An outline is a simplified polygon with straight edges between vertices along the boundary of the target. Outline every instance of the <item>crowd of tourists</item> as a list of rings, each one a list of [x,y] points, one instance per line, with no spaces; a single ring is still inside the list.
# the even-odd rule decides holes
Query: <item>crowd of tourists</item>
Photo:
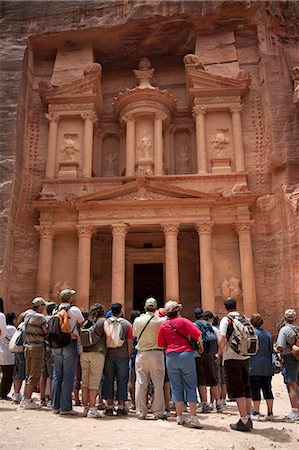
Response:
[[[223,302],[227,314],[220,320],[213,312],[197,307],[193,313],[193,321],[183,317],[183,305],[169,299],[161,309],[153,296],[145,300],[143,313],[133,310],[128,321],[123,317],[122,306],[119,302],[112,303],[110,310],[106,312],[101,304],[95,304],[84,314],[75,304],[75,291],[70,289],[60,291],[58,304],[36,297],[29,308],[20,315],[17,321],[14,313],[4,314],[2,298],[0,301],[0,363],[1,369],[0,398],[18,403],[25,410],[47,407],[56,415],[82,415],[88,418],[103,418],[107,416],[124,416],[136,414],[137,419],[145,420],[149,417],[159,420],[166,420],[174,408],[178,426],[188,422],[188,426],[202,428],[199,418],[201,414],[208,414],[214,411],[220,414],[227,408],[227,401],[235,401],[240,415],[238,422],[229,425],[232,430],[251,432],[254,420],[274,421],[272,382],[275,365],[281,365],[281,370],[288,392],[291,408],[283,420],[299,423],[299,398],[298,381],[299,371],[298,342],[299,328],[296,324],[296,311],[287,308],[275,345],[271,334],[262,328],[263,318],[257,313],[248,319],[237,311],[236,299],[228,298]],[[266,403],[267,412],[264,416],[260,413],[261,392]],[[31,394],[37,390],[40,394],[40,402],[34,401]],[[82,414],[72,406],[83,406]]]

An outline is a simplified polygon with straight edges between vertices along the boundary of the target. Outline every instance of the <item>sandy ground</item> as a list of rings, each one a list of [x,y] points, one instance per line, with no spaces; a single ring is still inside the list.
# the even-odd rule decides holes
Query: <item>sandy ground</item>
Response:
[[[219,415],[215,412],[208,414],[199,414],[199,418],[204,427],[202,430],[191,429],[186,426],[177,426],[174,414],[166,421],[156,421],[149,419],[141,422],[130,412],[128,417],[107,417],[103,419],[88,419],[81,416],[77,417],[58,416],[52,414],[48,407],[37,411],[23,410],[13,403],[6,401],[0,401],[0,449],[49,449],[53,450],[84,449],[152,450],[161,449],[225,450],[229,449],[242,450],[284,449],[293,450],[299,450],[299,425],[295,424],[279,422],[254,422],[254,429],[249,433],[242,433],[230,430],[229,423],[239,420],[235,403],[228,403],[228,408],[225,413]],[[280,374],[274,376],[273,388],[275,397],[274,406],[275,415],[282,415],[290,409],[287,393]],[[262,413],[266,412],[265,405],[262,401],[261,409]],[[83,407],[74,408],[82,413]]]

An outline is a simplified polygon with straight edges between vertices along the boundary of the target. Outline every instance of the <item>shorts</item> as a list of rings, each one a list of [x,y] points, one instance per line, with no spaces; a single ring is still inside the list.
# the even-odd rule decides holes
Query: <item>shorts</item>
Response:
[[[229,398],[237,399],[243,397],[247,398],[251,398],[251,392],[248,372],[249,360],[237,360],[229,359],[224,362],[225,371],[227,384],[227,390]]]
[[[24,352],[19,352],[21,353],[15,353],[15,363],[13,375],[13,379],[15,379],[24,380],[26,376],[25,371],[25,359]]]
[[[38,383],[41,376],[44,362],[44,346],[39,347],[25,348],[25,356],[26,378],[26,384],[30,385],[35,387]]]
[[[173,403],[180,402],[197,402],[196,383],[196,369],[193,352],[170,352],[166,354],[166,365],[170,383],[171,395]]]
[[[196,365],[197,379],[197,386],[216,386],[218,383],[216,372],[216,367],[215,363],[214,356],[209,356],[204,354],[199,357],[195,358]]]
[[[283,362],[281,371],[284,379],[284,383],[287,384],[293,382],[298,383],[299,381],[299,361],[294,358],[291,354],[286,354],[288,355],[283,355]]]
[[[43,379],[47,379],[48,378],[53,379],[53,371],[54,367],[53,354],[51,349],[46,349],[45,354],[44,364],[42,372],[42,377]]]
[[[217,384],[219,385],[226,384],[225,371],[224,367],[222,363],[222,358],[215,357],[215,364],[216,372]]]
[[[261,391],[262,389],[264,399],[266,400],[275,398],[273,396],[271,384],[272,377],[270,376],[251,376],[249,377],[251,388],[252,400],[255,401],[260,401],[261,399]]]
[[[105,355],[99,352],[84,352],[80,354],[80,359],[82,375],[82,387],[86,387],[93,390],[98,390],[100,386],[105,360]]]

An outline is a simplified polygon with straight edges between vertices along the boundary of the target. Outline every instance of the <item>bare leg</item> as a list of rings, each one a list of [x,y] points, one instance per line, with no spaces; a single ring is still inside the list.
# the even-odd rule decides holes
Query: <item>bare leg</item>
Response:
[[[182,416],[183,412],[182,413],[183,402],[176,402],[175,404],[175,408],[177,416]]]
[[[90,406],[89,405],[89,394],[90,392],[88,388],[84,386],[82,386],[82,398],[84,407]]]
[[[266,399],[267,409],[267,411],[268,415],[272,415],[273,413],[273,399]]]
[[[293,409],[297,409],[298,407],[298,399],[296,382],[291,382],[287,384],[287,387],[289,395],[290,402]]]
[[[259,413],[260,407],[260,402],[259,400],[257,401],[253,401],[253,408],[254,412],[255,412]]]
[[[15,394],[19,394],[21,389],[23,380],[22,379],[18,379],[16,377],[13,381],[14,391]]]
[[[95,407],[97,392],[99,391],[96,389],[89,389],[89,406],[93,408]]]
[[[247,399],[244,397],[240,397],[235,399],[237,403],[238,409],[241,417],[246,417],[247,415]],[[250,411],[251,409],[251,404],[250,406]]]
[[[164,389],[163,387],[164,392],[165,404],[165,408],[169,408],[170,398],[170,385],[168,381],[164,383]]]
[[[199,386],[199,392],[202,404],[203,403],[207,403],[207,387],[203,385]]]

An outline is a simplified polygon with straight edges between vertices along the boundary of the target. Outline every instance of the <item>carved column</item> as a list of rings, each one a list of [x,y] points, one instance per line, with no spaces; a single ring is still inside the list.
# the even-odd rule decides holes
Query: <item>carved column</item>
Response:
[[[133,115],[131,114],[127,114],[123,117],[126,122],[126,176],[131,177],[135,176],[135,161],[136,157],[135,152],[136,152],[135,148],[136,144],[135,123],[135,119]]]
[[[80,225],[77,227],[78,235],[78,244],[77,267],[77,275],[76,292],[77,306],[78,306],[84,309],[89,309],[89,299],[90,277],[90,268],[91,246],[91,240],[93,232],[93,227],[88,225]]]
[[[238,222],[234,224],[239,238],[239,243],[240,261],[242,281],[243,299],[243,305],[245,314],[249,317],[254,313],[258,312],[257,307],[256,291],[255,282],[253,262],[252,246],[251,235],[251,228],[253,224],[253,220],[249,222]]]
[[[96,120],[96,116],[94,112],[85,112],[80,115],[84,121],[84,145],[83,150],[82,173],[82,177],[92,177],[92,163],[93,141],[93,125]]]
[[[47,300],[50,299],[50,284],[52,273],[52,265],[53,243],[53,238],[55,231],[52,227],[44,226],[35,226],[36,230],[39,231],[40,237],[39,253],[37,273],[37,282],[36,295],[41,296]]]
[[[178,257],[178,253],[177,238],[179,229],[179,225],[175,224],[171,224],[167,225],[161,225],[165,236],[165,257],[166,271],[165,269],[166,277],[166,301],[171,300],[179,301],[179,280]]]
[[[120,302],[124,307],[125,297],[125,241],[126,235],[128,231],[128,225],[124,224],[112,224],[111,227],[113,240],[112,245],[112,281],[111,298],[112,302]]]
[[[162,113],[156,113],[154,119],[154,172],[155,176],[159,176],[163,175],[163,121],[166,117],[166,115]]]
[[[169,142],[170,148],[170,174],[174,174],[175,172],[175,159],[174,155],[175,147],[175,138],[174,140],[175,132],[175,128],[172,124],[169,129],[169,136],[170,144]]]
[[[243,108],[240,104],[240,106],[235,106],[230,108],[232,116],[233,136],[234,144],[235,162],[235,166],[236,172],[241,172],[245,171],[245,164],[242,133],[241,116],[241,112]]]
[[[59,115],[54,113],[49,113],[45,115],[49,122],[48,139],[48,143],[47,156],[46,167],[45,178],[54,178],[55,174],[56,153],[57,147],[57,133],[58,129]]]
[[[213,313],[215,310],[215,299],[214,284],[213,267],[212,244],[212,236],[213,222],[204,222],[195,224],[199,237],[200,270],[201,288],[201,292],[202,308],[205,310],[211,310]]]
[[[197,157],[197,173],[207,173],[207,152],[206,147],[205,124],[205,116],[207,109],[196,105],[193,109],[193,117],[195,117],[196,125],[196,135]]]

